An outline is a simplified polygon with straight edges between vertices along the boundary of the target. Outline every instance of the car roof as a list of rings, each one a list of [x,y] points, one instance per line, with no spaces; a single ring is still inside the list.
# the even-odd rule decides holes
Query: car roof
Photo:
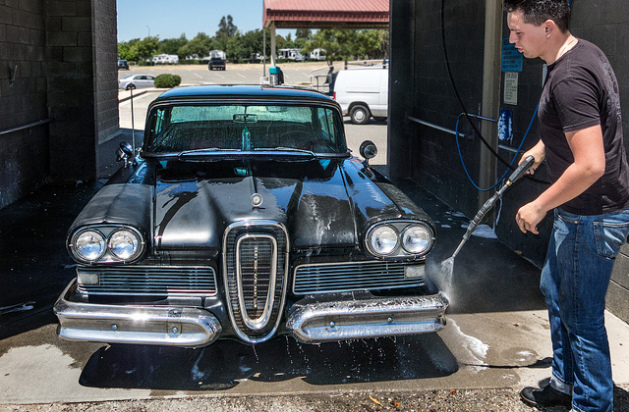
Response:
[[[267,98],[315,100],[319,100],[325,102],[335,102],[332,98],[320,92],[314,90],[290,86],[252,85],[198,85],[194,86],[184,86],[173,88],[160,95],[154,102],[180,98],[185,99],[190,98],[194,99],[215,98],[237,98],[250,99]]]
[[[149,76],[154,77],[153,75],[142,73],[138,73],[136,74],[131,74],[124,77],[121,79],[129,79],[134,78],[140,76]]]

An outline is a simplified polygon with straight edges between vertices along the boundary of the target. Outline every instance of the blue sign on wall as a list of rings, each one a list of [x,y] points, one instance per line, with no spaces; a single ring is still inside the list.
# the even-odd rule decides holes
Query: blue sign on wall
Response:
[[[521,53],[515,48],[514,44],[509,43],[509,38],[504,38],[502,42],[502,49],[501,68],[502,72],[521,72],[523,65],[523,57]]]
[[[500,109],[500,115],[498,123],[498,136],[500,141],[510,141],[513,136],[513,114],[511,110],[505,109]]]

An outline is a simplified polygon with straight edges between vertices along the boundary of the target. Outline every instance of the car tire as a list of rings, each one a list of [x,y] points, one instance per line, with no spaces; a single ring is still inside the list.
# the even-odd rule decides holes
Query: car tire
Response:
[[[136,89],[136,86],[133,84],[129,84],[128,86],[127,84],[126,90],[129,90]]]
[[[366,124],[369,120],[371,115],[367,107],[360,105],[356,105],[352,107],[350,112],[350,116],[352,123],[357,124]]]

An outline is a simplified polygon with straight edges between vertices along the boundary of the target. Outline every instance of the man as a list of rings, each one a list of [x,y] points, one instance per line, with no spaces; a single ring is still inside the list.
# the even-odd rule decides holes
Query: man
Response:
[[[624,149],[618,85],[610,64],[600,49],[591,43],[573,36],[568,28],[570,9],[567,0],[504,0],[504,7],[510,32],[510,41],[527,58],[540,58],[548,64],[547,78],[540,98],[539,115],[541,140],[521,158],[535,156],[531,174],[545,158],[551,184],[538,198],[518,209],[516,221],[521,231],[538,234],[538,225],[548,212],[554,209],[554,224],[541,279],[541,289],[545,296],[548,308],[553,348],[552,374],[549,385],[541,388],[525,388],[521,393],[522,400],[529,405],[537,407],[564,405],[575,411],[612,412],[613,390],[609,349],[604,322],[605,297],[615,257],[629,232],[629,170]]]

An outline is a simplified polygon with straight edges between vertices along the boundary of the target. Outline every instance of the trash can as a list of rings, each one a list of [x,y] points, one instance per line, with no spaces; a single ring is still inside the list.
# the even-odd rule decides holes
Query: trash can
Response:
[[[277,85],[279,80],[279,78],[278,74],[279,68],[276,66],[269,67],[270,84],[273,85]]]
[[[280,85],[284,83],[284,78],[283,73],[280,67],[278,66],[271,66],[270,68],[269,66],[270,84],[273,85]]]

